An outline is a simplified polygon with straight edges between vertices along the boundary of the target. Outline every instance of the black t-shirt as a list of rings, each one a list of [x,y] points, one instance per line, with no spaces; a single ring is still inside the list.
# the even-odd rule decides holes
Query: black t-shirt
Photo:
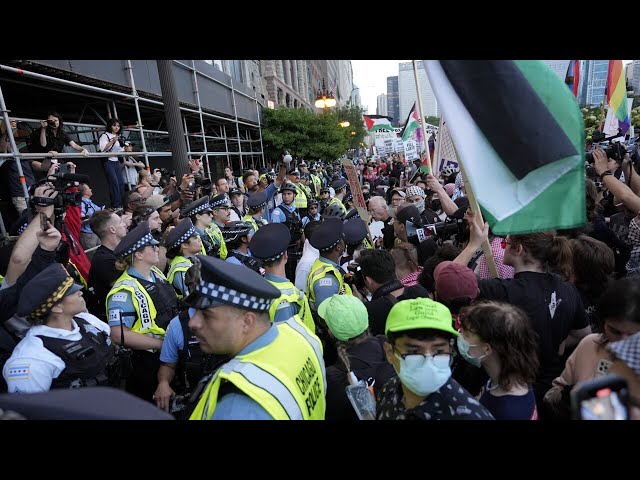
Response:
[[[105,303],[106,297],[112,286],[122,273],[116,269],[115,264],[117,258],[111,250],[103,245],[100,245],[93,256],[89,273],[88,282],[89,287],[93,287],[95,292],[96,302],[95,306],[88,305],[90,312],[102,320],[106,319]]]
[[[47,143],[45,147],[42,147],[40,143],[40,128],[37,128],[32,132],[29,147],[29,153],[45,153],[49,151],[55,151],[59,153],[62,153],[64,149],[64,145],[68,145],[72,140],[67,133],[58,129],[57,136],[54,136],[50,128],[46,128],[46,137]]]
[[[521,308],[528,316],[534,329],[540,338],[538,352],[540,367],[535,387],[538,396],[551,386],[553,379],[560,375],[564,367],[558,352],[560,344],[567,338],[570,331],[586,328],[589,323],[582,300],[575,286],[562,280],[559,276],[549,273],[521,272],[515,274],[513,279],[495,279],[479,281],[480,298],[506,302]]]
[[[397,281],[397,285],[390,285],[387,289],[387,285],[379,288],[372,296],[372,300],[365,303],[369,317],[369,327],[371,335],[384,335],[386,322],[388,314],[394,304],[386,295],[392,291],[403,287],[401,283]],[[404,287],[404,293],[396,298],[398,302],[406,299],[421,298],[428,298],[428,291],[422,286],[418,284],[410,287]]]

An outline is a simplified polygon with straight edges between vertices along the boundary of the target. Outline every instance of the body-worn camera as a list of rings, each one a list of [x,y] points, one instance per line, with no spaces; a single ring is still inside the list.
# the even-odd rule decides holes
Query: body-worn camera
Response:
[[[361,269],[360,265],[356,263],[351,263],[347,268],[348,272],[343,275],[344,282],[351,286],[352,286],[359,290],[365,288],[364,276]]]

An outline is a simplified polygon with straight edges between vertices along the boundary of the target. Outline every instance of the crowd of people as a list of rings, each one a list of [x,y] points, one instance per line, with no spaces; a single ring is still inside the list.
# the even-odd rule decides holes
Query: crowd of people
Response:
[[[448,167],[437,175],[422,173],[420,161],[408,162],[401,156],[350,159],[361,183],[349,185],[343,161],[305,161],[286,154],[274,166],[235,174],[228,166],[219,178],[207,179],[197,159],[188,160],[192,173],[164,180],[135,163],[121,165],[117,157],[105,159],[105,171],[110,187],[111,209],[93,204],[90,182],[65,181],[52,177],[62,164],[51,160],[41,181],[32,180],[28,205],[13,201],[21,216],[11,230],[18,240],[3,247],[0,298],[0,356],[5,390],[14,395],[102,385],[123,389],[180,419],[376,419],[559,420],[576,416],[570,393],[582,382],[615,372],[627,379],[632,403],[640,401],[640,184],[637,159],[626,153],[619,162],[598,147],[585,174],[587,225],[577,229],[496,236],[470,208],[461,172]],[[118,141],[120,122],[113,118],[100,141],[101,152],[124,150]],[[122,174],[141,167],[138,182]],[[486,259],[481,245],[488,242],[493,258]],[[495,262],[498,278],[491,276],[489,263]],[[354,201],[361,192],[367,208]]]

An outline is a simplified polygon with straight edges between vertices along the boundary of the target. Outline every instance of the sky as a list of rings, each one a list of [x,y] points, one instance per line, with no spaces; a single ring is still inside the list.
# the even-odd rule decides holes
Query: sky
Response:
[[[387,77],[399,75],[398,64],[412,60],[351,60],[353,72],[353,82],[355,86],[359,87],[362,107],[367,107],[367,113],[372,114],[376,114],[377,96],[387,91],[386,82]],[[633,60],[623,60],[624,64],[631,62]]]
[[[359,87],[362,107],[367,107],[367,113],[376,114],[377,96],[387,92],[386,81],[387,77],[392,76],[397,76],[399,72],[398,63],[408,62],[411,60],[352,60],[353,78],[353,82],[355,86]]]

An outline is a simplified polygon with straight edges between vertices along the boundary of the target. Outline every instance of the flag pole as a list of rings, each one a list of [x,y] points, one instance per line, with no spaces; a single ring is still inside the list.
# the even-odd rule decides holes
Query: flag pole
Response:
[[[459,167],[462,174],[465,185],[466,194],[469,200],[470,207],[474,213],[478,225],[482,228],[484,227],[484,220],[478,203],[473,191],[469,178],[465,172],[464,164],[461,160],[460,156],[457,153],[453,139],[451,139],[453,148],[457,158]],[[488,239],[482,242],[482,248],[489,271],[493,278],[498,278],[498,272]]]
[[[429,170],[432,170],[431,160],[428,143],[428,139],[426,135],[426,131],[425,118],[423,114],[421,96],[418,77],[417,66],[417,61],[412,59],[413,65],[414,75],[416,87],[418,108],[419,110],[420,120],[423,136],[423,141],[428,161],[428,166]]]
[[[444,113],[442,113],[440,119],[440,124],[438,127],[438,133],[435,137],[435,142],[436,142],[434,154],[432,175],[436,177],[439,172],[437,168],[440,157],[440,153],[441,135],[443,130],[444,120]]]

